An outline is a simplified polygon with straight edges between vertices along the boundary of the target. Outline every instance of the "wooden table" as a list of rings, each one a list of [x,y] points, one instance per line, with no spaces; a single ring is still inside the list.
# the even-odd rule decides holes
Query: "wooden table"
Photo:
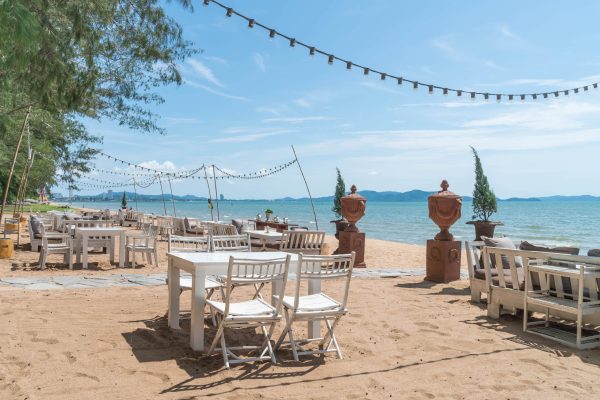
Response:
[[[247,259],[262,260],[285,257],[290,253],[280,252],[223,252],[203,253],[178,252],[174,251],[168,253],[168,287],[169,293],[168,316],[168,326],[173,329],[179,329],[180,293],[180,269],[192,274],[192,287],[190,345],[193,350],[204,351],[204,311],[206,298],[205,287],[205,280],[207,275],[227,275],[230,256]],[[320,325],[318,321],[309,323],[309,338],[315,338],[320,337]],[[308,294],[321,293],[320,280],[309,281],[308,288]],[[295,274],[297,266],[297,255],[292,254],[289,270],[290,274]],[[281,282],[276,282],[272,288],[273,293],[279,293]]]
[[[92,227],[88,228],[76,228],[75,234],[77,238],[82,239],[82,259],[83,269],[88,269],[88,242],[91,237],[111,237],[111,240],[115,241],[118,236],[119,240],[119,267],[123,268],[125,263],[125,256],[126,228],[120,227]],[[113,244],[111,253],[111,262],[114,262],[114,246]]]
[[[266,251],[266,243],[275,243],[283,238],[283,233],[275,231],[255,230],[251,230],[247,232],[251,238],[255,238],[261,240],[262,246],[261,251]]]
[[[261,220],[254,220],[255,225],[257,230],[264,230],[267,226],[276,230],[279,232],[282,232],[289,229],[290,226],[298,226],[295,224],[290,224],[281,222],[277,222]]]

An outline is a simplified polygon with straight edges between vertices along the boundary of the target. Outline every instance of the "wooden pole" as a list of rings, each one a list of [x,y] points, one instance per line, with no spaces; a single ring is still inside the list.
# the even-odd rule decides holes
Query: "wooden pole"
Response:
[[[215,166],[213,163],[212,167],[213,173],[214,186],[215,192],[215,197],[217,209],[217,222],[220,221],[219,201],[219,197],[217,187],[215,171]]]
[[[176,211],[174,201],[173,193],[172,189],[171,180],[172,179],[168,178],[169,186],[170,188],[171,200],[174,216],[175,218],[176,216]]]
[[[136,183],[135,178],[134,176],[133,181],[134,195],[135,195],[134,199],[136,206],[136,212],[138,212],[138,205],[137,196]]]
[[[206,172],[206,167],[204,168],[205,176],[205,180],[207,184],[209,196],[209,200],[211,216],[211,221],[214,221],[214,217],[212,203],[212,197],[210,185],[208,181],[207,170]]]
[[[22,191],[21,204],[21,208],[19,214],[22,215],[24,211],[24,198],[26,194],[28,179],[34,160],[36,152],[31,152],[31,157],[27,166],[25,177],[24,185]]]
[[[28,121],[31,112],[32,106],[30,105],[26,113],[20,133],[19,137],[14,154],[11,167],[9,173],[4,189],[3,198],[2,204],[0,210],[0,224],[2,224],[2,220],[7,200],[8,193],[15,167],[17,158],[24,134]]]
[[[159,180],[160,187],[161,189],[161,193],[163,202],[164,214],[166,217],[166,205],[165,201],[163,188],[162,183],[162,181],[159,174],[158,176]]]
[[[293,145],[292,146],[293,154],[294,154],[296,162],[298,166],[305,184],[309,197],[315,221],[316,228],[318,231],[318,222],[316,213],[312,196],[309,187],[298,158]]]

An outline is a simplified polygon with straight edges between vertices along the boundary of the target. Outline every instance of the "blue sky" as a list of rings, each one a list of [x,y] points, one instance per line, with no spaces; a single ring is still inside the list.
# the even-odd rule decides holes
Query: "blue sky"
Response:
[[[181,65],[186,85],[159,89],[167,101],[153,109],[168,132],[165,136],[150,135],[125,129],[105,120],[86,122],[91,131],[104,136],[103,151],[123,159],[165,170],[187,169],[213,163],[232,172],[246,172],[277,165],[292,159],[291,144],[295,146],[315,196],[333,194],[336,165],[340,168],[348,186],[354,182],[360,189],[403,191],[413,189],[436,190],[443,178],[450,180],[451,190],[468,195],[473,187],[473,162],[469,144],[478,149],[493,189],[499,197],[588,194],[600,195],[600,188],[594,184],[600,165],[600,90],[553,100],[500,102],[435,95],[371,75],[366,77],[356,68],[349,72],[338,62],[329,67],[325,56],[310,57],[303,47],[291,48],[285,39],[270,39],[263,29],[249,29],[241,18],[227,18],[221,8],[196,1],[193,14],[172,3],[165,4],[169,14],[183,26],[185,37],[204,51]],[[424,82],[478,91],[529,92],[568,88],[600,80],[597,19],[600,2],[577,2],[575,6],[559,1],[504,1],[500,2],[450,1],[269,0],[257,1],[222,0],[237,11],[325,51],[380,70]],[[264,180],[220,181],[220,192],[231,198],[305,196],[305,188],[296,166]],[[205,183],[196,181],[174,182],[175,193],[207,195]],[[97,168],[114,169],[112,162],[98,158]],[[100,174],[95,177],[110,180],[120,179]],[[148,193],[158,193],[158,186],[144,190]]]

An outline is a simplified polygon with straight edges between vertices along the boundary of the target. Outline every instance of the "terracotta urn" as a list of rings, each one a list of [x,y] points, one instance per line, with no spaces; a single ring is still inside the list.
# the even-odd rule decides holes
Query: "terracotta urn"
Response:
[[[435,236],[435,240],[442,241],[452,241],[454,238],[449,229],[461,216],[462,198],[454,193],[448,190],[449,185],[447,181],[443,180],[441,184],[442,190],[428,197],[429,217],[437,224],[441,231]]]
[[[348,225],[345,229],[346,232],[357,232],[359,231],[355,224],[365,215],[366,203],[366,198],[355,192],[357,191],[356,185],[352,185],[351,190],[351,194],[345,196],[340,199],[342,211],[342,214],[348,223]]]

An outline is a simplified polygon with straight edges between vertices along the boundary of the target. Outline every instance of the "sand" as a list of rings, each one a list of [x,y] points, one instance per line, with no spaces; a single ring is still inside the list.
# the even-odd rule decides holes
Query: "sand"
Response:
[[[118,287],[94,289],[33,291],[16,289],[0,290],[0,399],[192,399],[210,397],[229,399],[385,399],[389,398],[416,399],[450,398],[463,399],[593,398],[599,395],[600,354],[599,350],[575,351],[545,339],[522,332],[520,318],[507,316],[497,321],[486,318],[485,305],[471,304],[467,280],[445,284],[424,282],[422,277],[358,278],[352,281],[348,315],[340,323],[337,333],[345,358],[339,361],[332,355],[307,357],[297,364],[285,348],[278,353],[278,364],[263,363],[243,365],[225,370],[220,356],[208,357],[189,349],[189,320],[183,319],[181,331],[169,330],[164,316],[167,305],[167,287]],[[381,241],[367,240],[367,264],[371,267],[415,268],[424,266],[424,247]],[[92,260],[101,261],[88,271],[70,271],[58,263],[42,272],[33,264],[25,268],[25,261],[35,259],[38,254],[22,251],[17,254],[17,261],[0,261],[0,276],[38,276],[58,274],[108,274],[123,271],[102,261],[107,255],[93,255]],[[329,282],[323,289],[332,296],[340,296],[342,282]],[[251,332],[228,337],[232,343],[257,339]],[[136,273],[152,273],[166,270],[163,261],[159,267],[141,266]],[[189,309],[189,295],[188,291],[182,295],[182,313]],[[206,341],[214,336],[214,328],[208,327]],[[304,325],[297,325],[296,335],[304,334]]]

